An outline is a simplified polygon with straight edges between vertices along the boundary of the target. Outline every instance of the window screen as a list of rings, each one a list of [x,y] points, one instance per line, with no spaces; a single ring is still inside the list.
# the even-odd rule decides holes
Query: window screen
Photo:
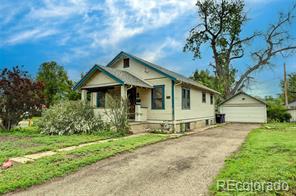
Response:
[[[159,85],[161,86],[155,86],[152,90],[152,109],[164,109],[164,85]]]

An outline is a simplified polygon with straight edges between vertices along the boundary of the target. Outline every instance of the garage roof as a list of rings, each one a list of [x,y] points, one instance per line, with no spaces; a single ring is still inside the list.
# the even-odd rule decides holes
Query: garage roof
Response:
[[[242,94],[249,97],[254,99],[261,103],[265,104],[266,106],[266,102],[261,99],[250,95],[246,93],[241,91],[242,92],[239,92],[232,96],[226,99],[218,105],[221,105],[232,99],[237,96],[241,94]]]

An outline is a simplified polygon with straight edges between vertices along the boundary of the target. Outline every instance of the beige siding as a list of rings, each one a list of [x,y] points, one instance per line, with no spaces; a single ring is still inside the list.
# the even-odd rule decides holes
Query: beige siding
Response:
[[[116,63],[111,66],[114,68],[116,68],[122,70],[127,71],[138,77],[147,81],[148,82],[150,82],[150,79],[162,78],[166,78],[163,75],[137,62],[130,59],[130,66],[127,68],[123,68],[123,61],[122,59],[116,62]]]
[[[180,85],[176,85],[175,90],[175,117],[177,121],[195,120],[200,119],[213,119],[215,115],[215,107],[214,103],[210,105],[210,94],[206,92],[206,103],[202,103],[202,91],[198,89],[194,88],[190,88],[190,109],[182,109],[182,86]]]
[[[102,73],[98,71],[96,71],[87,81],[85,84],[82,88],[85,87],[100,86],[104,86],[105,84],[105,86],[117,84],[117,82],[103,73]]]
[[[164,96],[165,109],[161,110],[162,109],[151,109],[151,90],[148,90],[147,96],[145,98],[145,102],[147,105],[145,106],[148,106],[147,113],[147,120],[154,121],[162,120],[160,121],[167,120],[172,120],[172,101],[171,92],[172,87],[171,80],[166,78],[162,78],[164,79],[155,79],[148,81],[153,85],[165,85]]]
[[[157,121],[172,120],[172,99],[171,94],[172,84],[171,80],[167,78],[161,74],[137,62],[130,59],[130,66],[127,68],[123,68],[123,60],[121,59],[111,66],[114,68],[120,69],[126,71],[127,71],[151,84],[152,85],[165,85],[165,96],[164,94],[165,102],[165,108],[164,110],[156,109],[158,110],[151,109],[151,89],[139,88],[137,88],[137,92],[139,93],[141,101],[141,106],[147,108],[147,120],[150,121]],[[167,96],[171,96],[168,99]]]
[[[107,95],[110,95],[114,97],[120,97],[120,92],[121,94],[120,89],[121,91],[120,86],[114,86],[114,88],[107,93],[105,97],[105,102],[107,106],[110,102],[110,96]],[[91,106],[95,107],[96,109],[97,97],[97,92],[92,92],[91,95]]]
[[[259,105],[259,106],[263,104],[257,100],[243,94],[240,94],[236,96],[229,100],[223,104],[224,106],[229,105],[235,106],[236,105],[242,106],[242,104],[245,106],[249,106],[253,105],[254,106]]]
[[[251,97],[244,94],[239,94],[221,105],[219,108],[220,112],[225,114],[225,121],[228,122],[242,122],[259,123],[263,123],[267,122],[267,116],[266,105],[263,103]]]
[[[287,111],[289,112],[287,113],[290,113],[292,117],[291,120],[292,122],[296,122],[296,109],[292,109]]]

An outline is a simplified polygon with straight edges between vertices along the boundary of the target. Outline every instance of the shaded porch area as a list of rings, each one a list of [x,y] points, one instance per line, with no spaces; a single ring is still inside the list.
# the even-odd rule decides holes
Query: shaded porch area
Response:
[[[119,98],[127,99],[128,103],[128,117],[131,122],[143,122],[147,120],[147,115],[148,105],[150,101],[149,97],[151,96],[151,89],[149,88],[142,87],[130,85],[114,85],[110,86],[103,86],[99,87],[83,88],[81,91],[81,101],[86,102],[92,106],[96,115],[101,115],[104,120],[106,117],[105,112],[110,108],[110,104],[112,104],[112,99],[121,99]]]

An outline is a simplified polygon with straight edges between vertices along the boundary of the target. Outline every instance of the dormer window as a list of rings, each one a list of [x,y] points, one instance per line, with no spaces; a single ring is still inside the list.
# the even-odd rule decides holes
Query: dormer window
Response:
[[[130,64],[129,59],[130,58],[127,58],[123,59],[123,66],[124,68],[128,68],[130,66],[129,62]]]

